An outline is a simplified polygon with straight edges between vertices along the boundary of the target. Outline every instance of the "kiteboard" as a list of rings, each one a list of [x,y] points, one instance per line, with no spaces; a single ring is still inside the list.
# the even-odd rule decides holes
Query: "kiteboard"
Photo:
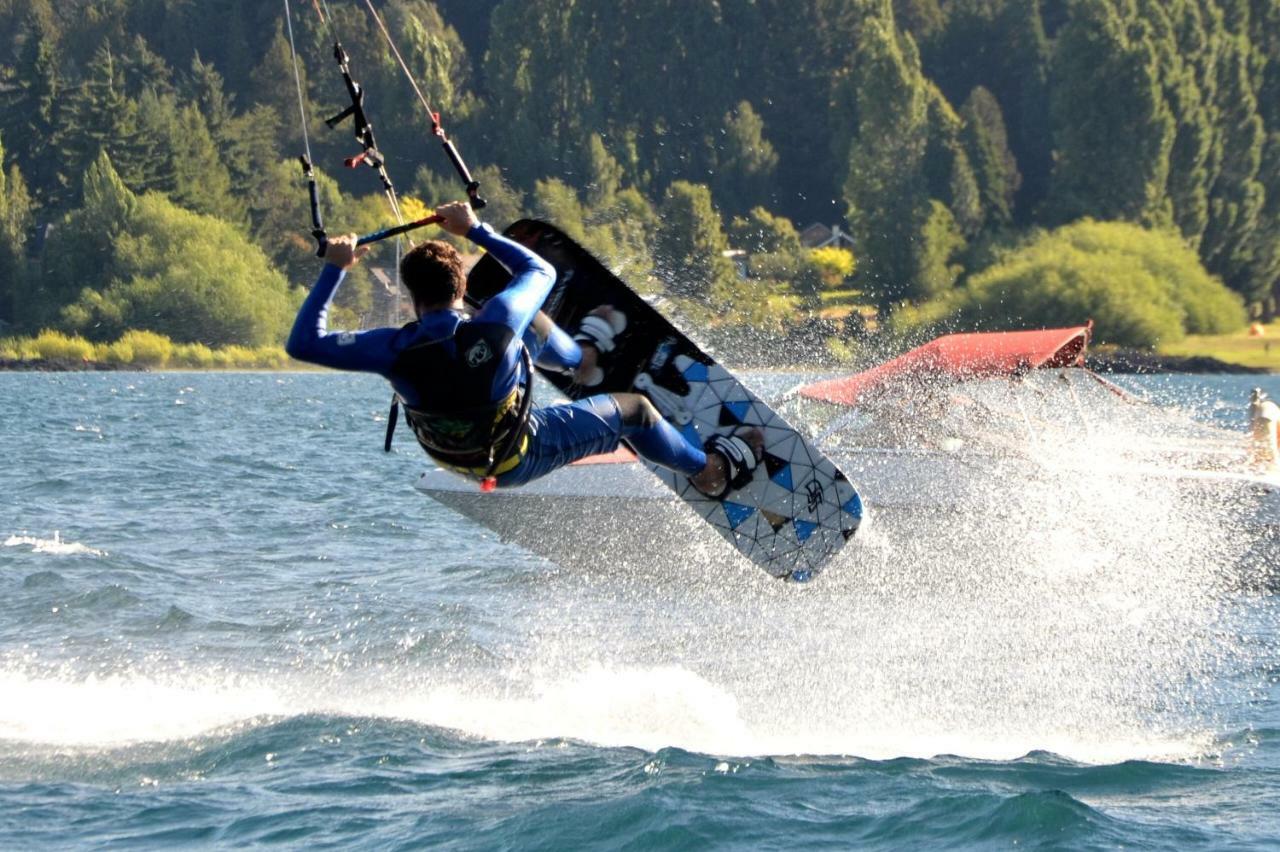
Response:
[[[764,437],[763,456],[750,482],[718,498],[709,498],[693,487],[686,476],[652,464],[647,466],[737,550],[775,576],[803,582],[818,574],[856,531],[864,513],[860,497],[845,475],[819,450],[651,305],[572,239],[548,223],[523,218],[503,233],[531,248],[556,268],[558,280],[543,308],[559,326],[572,334],[591,310],[606,304],[626,314],[626,328],[617,335],[614,350],[601,362],[604,379],[591,387],[576,384],[569,375],[545,370],[543,376],[572,400],[607,392],[643,392],[667,420],[699,447],[713,434],[731,435],[748,427],[758,428]],[[503,290],[511,276],[493,257],[485,256],[468,273],[468,296],[482,301]]]

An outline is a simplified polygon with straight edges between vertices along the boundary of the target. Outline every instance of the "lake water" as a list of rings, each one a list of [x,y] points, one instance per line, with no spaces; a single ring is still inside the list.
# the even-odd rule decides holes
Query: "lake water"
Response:
[[[394,455],[380,452],[388,392],[375,378],[322,374],[0,374],[0,493],[0,848],[235,846],[522,848],[1275,848],[1280,842],[1280,607],[1273,596],[1243,593],[1225,579],[1234,544],[1214,506],[1166,514],[1156,498],[1111,514],[1112,523],[1045,525],[1013,510],[978,537],[905,542],[859,533],[839,564],[807,587],[775,583],[757,571],[691,562],[676,576],[633,565],[569,571],[503,542],[411,489],[423,461],[405,434]],[[1280,396],[1276,377],[1161,377],[1125,382],[1243,433],[1246,390],[1257,382]],[[610,531],[581,530],[584,550]]]

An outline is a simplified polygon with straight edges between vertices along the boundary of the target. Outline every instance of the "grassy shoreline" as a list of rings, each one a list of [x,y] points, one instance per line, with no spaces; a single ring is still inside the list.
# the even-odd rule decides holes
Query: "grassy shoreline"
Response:
[[[112,343],[99,343],[46,330],[35,337],[0,338],[0,372],[131,371],[232,371],[237,370],[310,371],[318,368],[291,359],[280,346],[248,347],[235,345],[213,348],[197,343],[176,343],[165,336],[146,331],[130,331]],[[1089,361],[1102,369],[1118,372],[1280,372],[1280,322],[1223,335],[1190,335],[1180,342],[1161,345],[1152,353],[1101,346],[1090,351]]]
[[[1175,357],[1207,357],[1231,364],[1280,374],[1280,320],[1266,325],[1258,324],[1231,334],[1215,335],[1190,335],[1180,342],[1161,345],[1157,350],[1157,354]]]
[[[128,331],[114,342],[92,342],[83,338],[46,330],[33,337],[0,338],[0,369],[13,371],[182,370],[277,370],[303,366],[290,359],[281,346],[250,347],[234,345],[212,348],[200,343],[176,343],[166,336],[147,331]]]

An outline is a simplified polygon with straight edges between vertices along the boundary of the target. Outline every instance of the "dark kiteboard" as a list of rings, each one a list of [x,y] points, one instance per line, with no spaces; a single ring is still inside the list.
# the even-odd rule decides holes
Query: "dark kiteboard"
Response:
[[[638,392],[648,395],[661,414],[699,447],[714,433],[730,435],[744,427],[758,427],[764,435],[764,456],[750,482],[719,499],[708,498],[692,486],[686,476],[649,464],[653,471],[739,551],[776,577],[805,581],[818,573],[856,531],[864,510],[855,488],[828,458],[655,309],[578,244],[549,223],[526,219],[514,223],[504,232],[532,249],[557,268],[558,280],[543,308],[561,328],[573,332],[592,309],[609,304],[625,313],[628,325],[617,337],[614,351],[602,360],[603,382],[589,387],[580,386],[564,374],[546,371],[543,376],[568,396],[575,399],[603,392]],[[468,276],[468,295],[483,301],[504,288],[511,276],[490,256],[479,260]]]

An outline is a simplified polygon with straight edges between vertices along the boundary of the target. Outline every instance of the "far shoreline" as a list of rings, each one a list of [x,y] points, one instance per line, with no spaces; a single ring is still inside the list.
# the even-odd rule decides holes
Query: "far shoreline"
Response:
[[[1091,352],[1086,356],[1085,367],[1099,373],[1116,374],[1173,374],[1274,375],[1279,373],[1270,369],[1232,363],[1209,356],[1180,356],[1164,355],[1136,350],[1117,349],[1103,352]],[[283,365],[208,367],[123,364],[65,359],[38,359],[22,360],[0,359],[0,372],[30,372],[53,373],[88,372],[187,373],[226,373],[247,372],[316,373],[329,371],[303,363],[291,361]],[[732,369],[750,370],[803,371],[811,368],[777,365],[733,365]],[[821,369],[833,369],[829,365]]]

